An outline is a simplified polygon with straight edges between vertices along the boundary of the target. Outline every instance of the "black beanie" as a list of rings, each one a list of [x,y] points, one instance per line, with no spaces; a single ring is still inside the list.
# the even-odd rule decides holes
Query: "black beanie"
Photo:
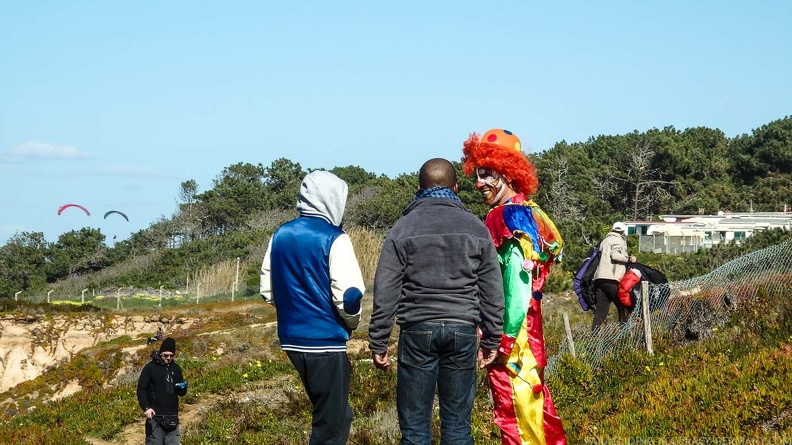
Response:
[[[170,352],[175,354],[176,346],[174,338],[168,337],[162,343],[159,351],[160,353],[165,352]]]

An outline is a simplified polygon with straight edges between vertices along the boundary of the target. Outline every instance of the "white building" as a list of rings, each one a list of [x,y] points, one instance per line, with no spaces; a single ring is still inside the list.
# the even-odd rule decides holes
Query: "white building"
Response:
[[[739,242],[751,236],[758,231],[774,228],[792,229],[792,212],[764,212],[736,213],[720,212],[716,215],[660,215],[661,221],[632,221],[626,222],[629,234],[639,234],[639,251],[644,252],[669,253],[673,254],[696,251],[700,248],[706,247],[725,242]]]

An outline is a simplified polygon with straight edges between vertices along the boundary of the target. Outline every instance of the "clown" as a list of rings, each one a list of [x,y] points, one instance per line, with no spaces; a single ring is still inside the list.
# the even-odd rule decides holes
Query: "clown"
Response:
[[[494,402],[495,422],[501,431],[502,443],[506,445],[524,445],[528,444],[555,445],[566,443],[562,422],[556,414],[549,390],[544,383],[543,371],[546,364],[541,309],[542,291],[546,277],[553,263],[561,260],[563,241],[553,222],[529,197],[535,193],[538,187],[536,169],[522,153],[519,138],[507,130],[492,129],[480,137],[474,132],[463,145],[463,170],[467,175],[476,174],[476,186],[491,209],[485,221],[497,249],[503,275],[505,302],[503,333],[496,362],[488,368],[488,377]]]

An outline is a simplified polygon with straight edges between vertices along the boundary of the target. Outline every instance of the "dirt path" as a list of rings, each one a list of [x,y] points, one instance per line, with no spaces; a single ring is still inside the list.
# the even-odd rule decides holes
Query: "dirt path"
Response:
[[[92,445],[139,445],[145,443],[144,425],[142,421],[141,422],[129,425],[127,425],[124,429],[116,438],[113,442],[109,442],[102,439],[87,437],[87,436],[83,438]]]
[[[121,433],[114,438],[112,442],[97,438],[87,437],[83,438],[93,445],[139,445],[145,442],[145,428],[142,415],[139,421],[126,426]],[[183,430],[198,419],[200,413],[207,409],[222,398],[222,396],[214,395],[209,395],[198,403],[190,405],[183,404],[180,410],[179,417]],[[254,396],[258,392],[254,390],[244,393],[239,393],[239,397]]]
[[[284,380],[296,380],[296,375],[290,376],[282,376],[275,379],[260,382],[253,388],[247,391],[236,393],[234,397],[241,400],[248,399],[260,399],[269,404],[283,402],[286,398],[283,389],[289,385],[284,385]],[[139,420],[127,426],[111,441],[90,437],[83,437],[87,442],[93,445],[139,445],[145,442],[145,431],[144,420],[142,415]],[[202,414],[225,396],[208,394],[195,404],[181,404],[179,416],[182,431],[189,428],[191,424],[199,421]],[[367,350],[367,340],[354,339],[349,341],[347,345],[350,354],[359,354]],[[197,335],[215,335],[235,330],[231,329],[202,333]],[[263,323],[249,326],[256,327],[260,326],[269,327],[275,326],[275,322]]]

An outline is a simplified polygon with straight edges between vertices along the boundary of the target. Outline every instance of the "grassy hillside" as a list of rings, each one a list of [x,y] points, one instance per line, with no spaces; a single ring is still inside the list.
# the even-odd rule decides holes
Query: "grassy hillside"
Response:
[[[704,444],[708,438],[753,438],[759,443],[792,443],[792,319],[792,281],[781,275],[782,286],[750,294],[709,339],[685,344],[670,335],[655,338],[654,356],[635,349],[607,359],[596,370],[566,355],[547,380],[564,423],[570,443],[611,443],[607,439],[646,438],[688,438]],[[115,297],[117,284],[108,287],[111,293],[89,298],[90,305],[80,306],[80,290],[89,287],[89,281],[112,283],[171,262],[151,256],[103,272],[102,276],[79,277],[80,283],[60,283],[72,296],[53,305],[6,301],[0,306],[0,318],[24,320],[19,314],[35,314],[38,319],[56,316],[81,317],[91,315],[140,315],[154,319],[191,320],[168,334],[177,338],[179,350],[177,358],[191,387],[182,402],[183,445],[239,443],[276,444],[305,443],[310,427],[310,404],[285,354],[277,347],[274,310],[255,295],[256,279],[249,279],[232,303],[227,292],[202,297],[198,305],[194,294],[169,294],[159,308],[156,288],[123,297],[120,312]],[[154,346],[146,347],[146,336],[135,338],[125,336],[88,348],[38,377],[0,394],[0,444],[141,444],[143,423],[135,398],[136,378]],[[399,436],[395,410],[395,372],[384,373],[374,369],[366,345],[367,320],[371,309],[371,294],[364,301],[364,320],[349,345],[354,370],[351,395],[355,416],[349,444],[397,444]],[[581,312],[575,296],[569,292],[546,295],[543,312],[548,356],[556,355],[564,338],[562,314],[567,313],[573,326],[590,324],[591,314]],[[492,423],[490,398],[484,373],[480,372],[473,418],[475,443],[499,445],[498,431]],[[369,231],[350,231],[367,283],[371,283],[382,238]],[[236,264],[225,259],[211,267],[197,268],[190,282],[218,283],[217,288],[226,290],[235,277]],[[556,288],[568,288],[569,275],[555,267],[548,280],[557,282]],[[69,397],[59,397],[65,388],[79,385],[83,390]],[[243,262],[242,269],[255,278],[257,264]]]
[[[608,360],[601,369],[592,370],[567,356],[549,383],[571,444],[604,442],[606,438],[706,438],[715,437],[754,438],[760,443],[789,443],[792,438],[792,301],[788,290],[778,295],[762,295],[752,304],[741,307],[712,339],[681,346],[669,338],[657,338],[654,357],[638,350]],[[183,401],[183,445],[235,443],[282,444],[305,443],[310,426],[310,405],[286,356],[277,347],[273,309],[252,296],[234,301],[182,305],[160,309],[134,308],[135,312],[194,318],[189,330],[175,334],[179,347],[178,359],[191,386]],[[143,338],[123,338],[92,347],[40,376],[1,395],[0,444],[69,444],[140,443],[143,424],[134,393],[136,378],[150,351]],[[365,344],[365,324],[356,331],[349,349],[354,368],[351,396],[355,417],[349,444],[398,444],[395,410],[395,372],[383,373],[373,368]],[[479,379],[474,416],[474,434],[476,444],[499,444],[497,429],[492,425],[486,381],[482,372]],[[549,295],[545,306],[548,343],[550,347],[561,342],[560,312],[567,311],[583,319],[573,298]],[[47,402],[59,388],[76,379],[84,389],[75,395]],[[7,307],[12,311],[23,311],[25,307]]]
[[[787,276],[787,286],[778,294],[760,294],[758,299],[743,304],[709,340],[681,344],[675,339],[664,337],[655,340],[655,356],[638,350],[606,359],[603,367],[595,372],[566,356],[550,384],[570,438],[570,443],[589,443],[594,438],[654,437],[695,439],[692,443],[707,443],[708,438],[751,438],[762,444],[792,443],[792,380],[792,283]]]

